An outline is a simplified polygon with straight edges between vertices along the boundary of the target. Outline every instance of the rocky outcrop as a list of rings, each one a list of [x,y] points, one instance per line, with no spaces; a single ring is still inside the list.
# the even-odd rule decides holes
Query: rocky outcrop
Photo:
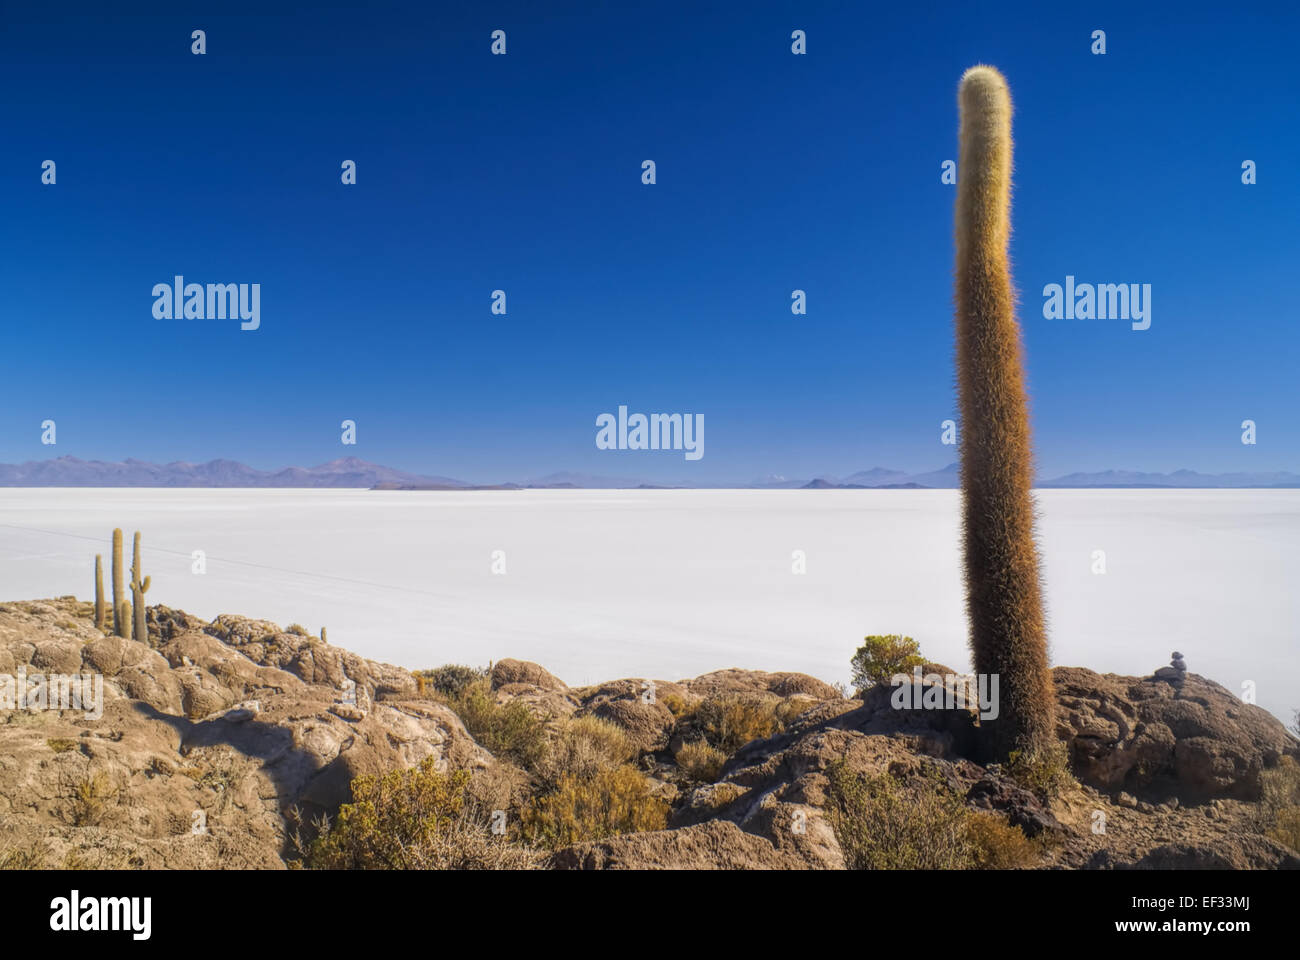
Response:
[[[1073,770],[1082,781],[1103,790],[1121,790],[1140,795],[1176,795],[1185,801],[1219,797],[1258,800],[1261,774],[1285,756],[1300,757],[1300,747],[1276,718],[1259,707],[1246,703],[1223,687],[1198,675],[1167,668],[1171,675],[1142,678],[1100,674],[1078,667],[1057,667],[1054,672],[1058,703],[1058,735],[1069,745]]]
[[[1213,682],[1174,666],[1147,678],[1104,675],[1080,668],[1056,668],[1057,727],[1078,781],[1049,802],[982,757],[978,708],[922,709],[924,686],[910,678],[913,707],[899,709],[893,687],[876,686],[852,700],[807,674],[729,669],[675,682],[632,677],[574,689],[536,663],[505,659],[492,665],[489,683],[497,702],[522,701],[553,730],[566,716],[597,716],[625,730],[654,796],[671,805],[667,829],[576,844],[551,855],[551,867],[566,869],[842,869],[846,864],[828,814],[832,767],[914,783],[939,780],[972,810],[996,813],[1040,844],[1041,866],[1104,869],[1297,868],[1297,853],[1260,833],[1259,800],[1265,779],[1300,747],[1275,718]],[[72,709],[0,710],[0,854],[39,843],[53,862],[79,866],[283,868],[297,827],[349,800],[353,778],[414,766],[430,756],[440,767],[481,771],[490,806],[516,809],[537,786],[526,771],[495,759],[473,739],[450,707],[424,692],[408,670],[371,660],[262,620],[224,614],[211,622],[159,605],[148,610],[148,637],[129,641],[94,628],[87,603],[66,599],[0,605],[0,674],[91,674],[103,678],[102,716]],[[722,765],[689,774],[674,761],[677,749],[702,737],[701,705],[711,700],[774,710],[781,730],[733,750]]]
[[[680,685],[693,695],[702,697],[713,696],[728,693],[772,693],[782,697],[805,694],[816,699],[829,699],[838,697],[838,691],[824,682],[806,674],[785,672],[781,673],[769,673],[764,671],[736,669],[732,668],[712,672],[690,680],[682,681]]]
[[[451,709],[429,700],[414,699],[414,679],[402,669],[374,662],[260,621],[226,615],[209,624],[160,606],[150,609],[148,643],[104,635],[79,618],[84,605],[63,601],[0,605],[0,673],[97,674],[103,677],[103,714],[93,719],[83,710],[31,710],[10,712],[0,724],[0,846],[12,849],[39,842],[59,855],[74,852],[80,863],[153,867],[282,867],[295,809],[308,819],[349,799],[352,778],[411,766],[431,755],[453,767],[484,768],[495,760],[475,743]]]

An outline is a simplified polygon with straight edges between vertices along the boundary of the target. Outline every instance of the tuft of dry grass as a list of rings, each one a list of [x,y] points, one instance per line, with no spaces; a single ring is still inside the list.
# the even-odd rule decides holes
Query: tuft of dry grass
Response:
[[[807,702],[795,697],[779,700],[759,694],[732,693],[706,698],[696,708],[693,722],[706,741],[729,756],[741,747],[754,740],[770,737],[783,731],[789,722],[807,709]]]
[[[1290,757],[1283,757],[1277,767],[1264,771],[1261,777],[1261,797],[1256,826],[1262,833],[1300,853],[1300,766]]]
[[[117,797],[117,792],[107,775],[102,772],[87,775],[73,784],[71,795],[71,819],[74,826],[94,826],[100,824],[111,806],[115,804]]]
[[[524,837],[533,843],[552,849],[624,833],[660,830],[666,828],[669,804],[652,795],[652,785],[646,777],[628,764],[614,769],[601,770],[593,777],[582,779],[571,774],[563,775],[553,791],[534,798],[522,810],[522,828]]]
[[[1035,867],[1042,859],[1042,846],[997,815],[968,809],[962,797],[949,789],[937,771],[931,768],[920,777],[905,781],[887,774],[869,775],[850,771],[843,760],[829,768],[830,792],[827,814],[850,869],[1015,869]]]
[[[705,783],[712,783],[717,780],[728,758],[728,754],[713,746],[703,739],[684,744],[674,757],[679,768],[690,780]]]
[[[545,760],[540,764],[539,774],[547,787],[555,787],[564,775],[568,774],[581,779],[590,779],[603,771],[615,769],[635,759],[639,752],[623,728],[609,721],[593,716],[585,716],[562,720],[550,740]]]

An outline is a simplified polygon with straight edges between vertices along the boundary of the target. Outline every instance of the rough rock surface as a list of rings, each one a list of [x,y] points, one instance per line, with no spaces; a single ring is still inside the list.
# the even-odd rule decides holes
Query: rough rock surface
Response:
[[[1297,755],[1296,741],[1275,718],[1262,709],[1244,703],[1222,686],[1195,674],[1169,679],[1101,675],[1082,668],[1058,667],[1053,671],[1058,700],[1058,735],[1069,744],[1074,771],[1081,781],[1103,790],[1125,790],[1134,794],[1175,792],[1185,800],[1219,797],[1258,800],[1261,773],[1285,755]]]
[[[500,659],[491,668],[490,685],[498,702],[518,700],[552,723],[581,714],[604,718],[627,731],[655,794],[672,805],[667,829],[576,844],[551,855],[553,868],[840,869],[846,863],[826,814],[830,767],[840,761],[856,772],[906,778],[937,775],[973,809],[997,812],[1043,843],[1040,866],[1097,869],[1298,868],[1297,853],[1258,832],[1262,777],[1286,758],[1300,758],[1300,743],[1272,716],[1198,675],[1123,677],[1067,667],[1055,668],[1059,729],[1079,782],[1048,803],[982,759],[976,709],[895,710],[890,687],[876,687],[851,700],[809,675],[730,669],[676,682],[629,678],[573,689],[534,662]],[[104,680],[104,714],[96,720],[77,710],[0,710],[0,854],[42,843],[53,862],[79,866],[284,867],[296,810],[308,819],[348,800],[351,778],[415,765],[426,757],[491,774],[504,796],[527,796],[529,775],[483,751],[448,707],[419,693],[413,675],[263,621],[227,615],[210,622],[161,606],[149,608],[147,642],[106,636],[91,624],[89,604],[65,599],[0,604],[0,673],[99,674]],[[689,715],[704,699],[738,697],[786,708],[784,730],[731,752],[713,783],[692,782],[673,760],[686,735],[697,737]]]
[[[102,674],[104,715],[92,720],[79,710],[0,711],[0,850],[44,842],[58,858],[75,850],[75,862],[87,865],[161,867],[283,867],[288,827],[285,816],[295,806],[309,818],[347,801],[352,777],[410,766],[432,755],[453,766],[484,767],[495,761],[473,741],[450,708],[414,697],[415,681],[405,670],[365,659],[261,621],[225,615],[209,624],[161,606],[149,609],[149,643],[101,635],[86,616],[85,604],[64,600],[0,605],[0,673]]]
[[[804,866],[799,861],[784,855],[762,838],[744,832],[729,821],[714,821],[679,829],[623,835],[605,840],[578,844],[558,852],[550,864],[557,869],[796,869]]]

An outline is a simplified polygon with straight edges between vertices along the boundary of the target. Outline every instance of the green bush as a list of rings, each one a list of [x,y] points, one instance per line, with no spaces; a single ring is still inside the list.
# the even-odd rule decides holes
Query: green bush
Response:
[[[660,830],[666,828],[669,805],[651,794],[652,786],[649,780],[632,766],[625,765],[614,769],[604,769],[586,780],[568,773],[561,777],[554,791],[535,798],[526,805],[522,812],[523,835],[532,842],[553,849],[579,842],[632,832]]]
[[[433,692],[449,698],[457,697],[471,684],[487,676],[486,669],[457,664],[448,664],[429,670],[416,671],[414,675],[421,694]]]
[[[894,674],[909,674],[915,666],[922,666],[926,661],[920,654],[918,642],[909,637],[898,635],[872,635],[866,637],[851,659],[852,682],[856,690],[860,692],[880,683],[887,683]]]

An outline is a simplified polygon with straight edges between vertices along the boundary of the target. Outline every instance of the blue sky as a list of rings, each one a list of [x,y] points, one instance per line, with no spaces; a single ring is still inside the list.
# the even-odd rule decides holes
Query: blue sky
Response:
[[[952,361],[952,186],[940,183],[941,163],[956,156],[956,81],[969,64],[991,62],[1007,74],[1017,109],[1013,248],[1042,473],[1104,469],[1299,470],[1300,270],[1300,71],[1293,56],[1300,14],[1184,4],[882,5],[847,3],[721,4],[383,4],[127,5],[134,13],[6,5],[0,39],[2,340],[0,459],[239,459],[264,469],[354,455],[402,468],[484,481],[531,478],[557,469],[704,481],[851,472],[877,465],[924,471],[956,459],[939,441],[941,420],[956,415]],[[1070,274],[1082,281],[1151,283],[1152,328],[1138,333],[1121,320],[1043,320],[1041,288]],[[260,282],[262,328],[242,333],[236,321],[154,319],[151,288],[180,272],[191,282]],[[707,453],[597,451],[595,417],[625,404],[633,411],[704,414]],[[339,422],[357,420],[359,444],[341,446]],[[58,446],[39,443],[44,418],[57,420]],[[793,289],[807,290],[808,316],[790,314]],[[793,29],[807,31],[808,55],[790,54]],[[490,55],[490,33],[507,31],[507,55]],[[1256,446],[1239,442],[1244,418],[1258,422]],[[189,53],[194,28],[207,31],[207,54]],[[340,163],[357,161],[357,185],[340,183]],[[507,316],[489,313],[495,288],[508,295]],[[1092,30],[1106,30],[1107,54],[1090,54]],[[1240,183],[1244,159],[1257,162],[1258,184]],[[640,183],[644,159],[657,162],[657,184]],[[57,161],[57,184],[40,183],[45,159]]]

